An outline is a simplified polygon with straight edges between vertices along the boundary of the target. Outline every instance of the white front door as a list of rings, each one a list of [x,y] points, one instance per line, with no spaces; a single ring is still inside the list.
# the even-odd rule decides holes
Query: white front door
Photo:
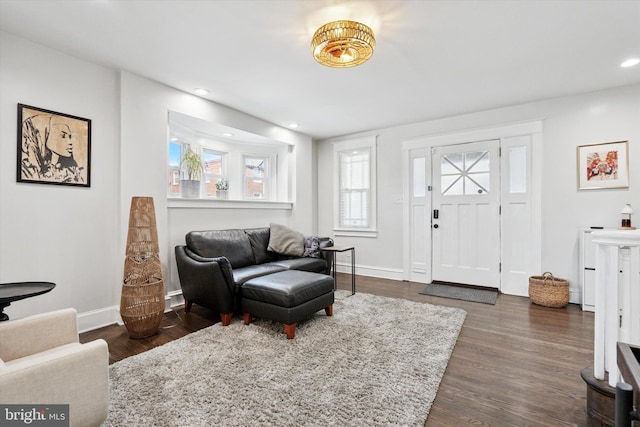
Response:
[[[432,280],[500,288],[500,181],[499,140],[486,141],[438,147],[433,148],[432,161],[433,186],[432,197]]]

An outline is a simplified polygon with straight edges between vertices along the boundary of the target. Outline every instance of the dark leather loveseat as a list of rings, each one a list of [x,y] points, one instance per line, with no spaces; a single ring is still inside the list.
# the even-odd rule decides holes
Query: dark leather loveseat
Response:
[[[185,311],[188,313],[193,303],[203,306],[220,313],[223,325],[229,325],[234,313],[239,312],[240,290],[242,284],[253,278],[287,270],[297,270],[327,274],[331,274],[332,252],[318,252],[315,257],[306,257],[284,256],[268,250],[270,237],[270,227],[263,228],[218,230],[206,231],[191,231],[186,236],[186,245],[175,246],[175,253],[179,277],[185,302]],[[318,238],[319,247],[331,246],[334,242],[329,238]]]

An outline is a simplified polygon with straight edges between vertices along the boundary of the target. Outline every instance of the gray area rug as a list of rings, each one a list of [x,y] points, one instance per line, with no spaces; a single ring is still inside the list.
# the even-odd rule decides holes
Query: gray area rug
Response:
[[[281,324],[259,319],[247,327],[237,317],[227,328],[217,324],[147,352],[125,359],[110,366],[110,405],[107,426],[423,426],[429,412],[466,315],[464,310],[359,293],[353,296],[348,291],[337,291],[332,318],[321,311],[297,326],[295,340],[286,340]]]
[[[461,300],[495,305],[496,303],[498,292],[493,290],[477,289],[467,287],[436,283],[427,284],[423,291],[419,292],[419,294],[441,297]]]

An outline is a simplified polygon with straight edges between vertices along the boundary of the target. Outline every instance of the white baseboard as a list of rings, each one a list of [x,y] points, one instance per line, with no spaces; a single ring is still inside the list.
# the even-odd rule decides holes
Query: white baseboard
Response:
[[[581,298],[581,293],[579,289],[570,289],[570,297],[569,302],[571,303],[580,304],[582,303]]]
[[[118,306],[113,306],[78,314],[78,327],[79,333],[87,332],[96,329],[114,324],[123,325]],[[165,296],[165,313],[173,309],[171,308],[184,304],[184,301],[181,290],[168,292]]]
[[[184,304],[184,299],[182,295],[182,291],[180,290],[176,290],[168,292],[165,298],[169,300],[167,305],[168,309],[166,308],[165,307],[165,312],[169,311],[173,308]]]
[[[112,325],[115,323],[122,324],[118,306],[111,306],[100,309],[78,314],[78,331],[81,333],[107,326]]]
[[[356,275],[380,278],[401,281],[403,280],[403,269],[393,269],[370,266],[356,265],[355,267]],[[348,261],[347,263],[337,263],[337,272],[351,274],[351,265]]]

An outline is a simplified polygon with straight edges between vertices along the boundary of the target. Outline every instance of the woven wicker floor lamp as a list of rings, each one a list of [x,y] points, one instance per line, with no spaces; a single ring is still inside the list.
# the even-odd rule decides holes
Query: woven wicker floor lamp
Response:
[[[165,308],[163,280],[160,259],[154,206],[152,197],[133,197],[131,203],[124,269],[120,311],[121,316],[131,338],[144,338],[157,333]]]

